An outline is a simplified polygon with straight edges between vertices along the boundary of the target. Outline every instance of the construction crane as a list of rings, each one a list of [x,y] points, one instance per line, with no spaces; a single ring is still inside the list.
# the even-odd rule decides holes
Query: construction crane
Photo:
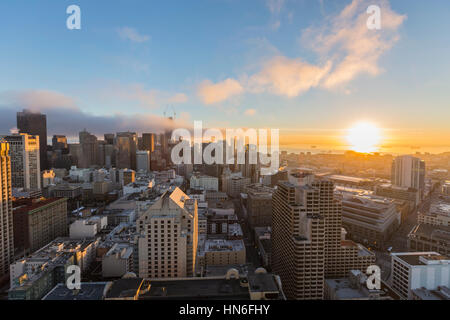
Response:
[[[165,109],[164,110],[164,118],[168,117],[167,116],[167,111],[169,107],[172,109],[173,113],[173,120],[177,119],[176,118],[176,113],[174,108],[173,105],[166,105]]]

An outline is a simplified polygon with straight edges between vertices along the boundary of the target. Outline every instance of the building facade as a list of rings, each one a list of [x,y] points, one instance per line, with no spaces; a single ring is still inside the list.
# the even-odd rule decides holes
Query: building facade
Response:
[[[12,198],[11,175],[11,162],[9,154],[9,143],[0,140],[0,200],[0,232],[2,235],[0,238],[0,279],[9,272],[9,264],[12,263],[14,256],[13,223],[12,210]]]
[[[2,137],[9,143],[10,147],[11,166],[12,174],[12,188],[22,188],[26,190],[37,190],[41,189],[41,175],[40,154],[39,149],[40,145],[39,140],[39,136],[35,136],[21,133],[23,134],[15,134]]]
[[[173,191],[166,191],[137,221],[137,230],[140,234],[139,241],[139,273],[140,277],[156,279],[159,278],[169,278],[192,277],[195,273],[198,239],[198,216],[197,201],[191,199],[178,188]]]
[[[28,252],[33,252],[44,246],[58,237],[64,237],[68,235],[67,212],[67,199],[63,198],[52,198],[50,199],[26,199],[26,203],[20,204],[14,208],[13,215],[14,229],[16,236],[14,240],[15,247]]]
[[[367,267],[375,262],[375,256],[356,243],[342,239],[342,228],[341,203],[334,198],[334,184],[330,181],[317,179],[310,173],[295,172],[288,175],[289,181],[280,181],[273,197],[272,234],[272,271],[280,276],[285,294],[290,299],[302,299],[315,300],[324,298],[324,283],[325,277],[344,277],[351,269],[365,271]]]

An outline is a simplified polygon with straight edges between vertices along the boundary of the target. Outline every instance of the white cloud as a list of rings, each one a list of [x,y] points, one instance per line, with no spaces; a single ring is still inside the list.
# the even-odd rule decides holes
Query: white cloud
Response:
[[[290,59],[282,56],[278,56],[267,62],[261,71],[250,78],[249,83],[249,89],[254,92],[267,91],[279,95],[283,95],[289,97],[294,97],[314,87],[318,86],[320,82],[329,71],[331,67],[330,61],[321,67],[309,64],[299,59]]]
[[[136,29],[129,27],[123,27],[117,29],[117,32],[122,39],[127,40],[138,43],[142,43],[146,42],[150,40],[150,36],[142,34],[139,33]]]
[[[244,90],[240,83],[236,80],[232,79],[227,79],[223,81],[215,84],[208,80],[203,81],[197,88],[197,94],[204,104],[208,104],[207,105],[219,103],[228,99],[231,97],[242,93]]]
[[[302,43],[315,51],[321,60],[332,60],[334,67],[321,85],[325,88],[330,89],[347,83],[361,74],[378,75],[381,71],[378,62],[381,56],[393,46],[399,40],[398,29],[407,17],[392,11],[388,0],[380,0],[378,4],[381,9],[381,30],[368,30],[367,25],[367,20],[369,16],[366,11],[371,2],[370,0],[354,0],[338,14],[327,19],[328,23],[317,28],[309,28],[302,33]]]

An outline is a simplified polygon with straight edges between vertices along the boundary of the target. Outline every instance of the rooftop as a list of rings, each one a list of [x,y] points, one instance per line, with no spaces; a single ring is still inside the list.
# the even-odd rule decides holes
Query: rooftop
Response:
[[[92,282],[88,283],[81,283],[81,290],[72,290],[68,289],[66,285],[62,283],[57,284],[42,300],[101,300],[105,297],[105,292],[110,284],[111,283],[105,282]]]

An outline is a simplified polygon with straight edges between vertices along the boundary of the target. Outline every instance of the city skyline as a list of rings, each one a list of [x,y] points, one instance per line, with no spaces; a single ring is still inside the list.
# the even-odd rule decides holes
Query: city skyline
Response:
[[[16,112],[26,109],[43,112],[48,118],[48,135],[65,134],[71,141],[84,128],[96,135],[129,130],[139,132],[159,132],[164,129],[163,114],[177,112],[177,126],[188,127],[196,120],[203,120],[207,127],[230,128],[279,128],[281,150],[298,151],[365,149],[354,148],[348,140],[350,130],[362,122],[367,122],[378,128],[380,136],[373,151],[392,153],[439,152],[450,151],[450,130],[446,121],[448,115],[446,87],[450,65],[445,58],[450,53],[444,37],[438,31],[448,28],[448,8],[443,1],[435,1],[432,9],[426,2],[394,1],[373,1],[381,7],[381,30],[365,30],[366,8],[371,1],[247,1],[214,1],[149,3],[142,1],[108,3],[77,1],[82,13],[82,30],[68,30],[65,25],[67,7],[72,2],[24,1],[0,5],[1,12],[9,12],[2,20],[8,25],[0,34],[13,50],[0,52],[0,64],[5,75],[0,84],[0,125],[6,133],[15,127]]]

